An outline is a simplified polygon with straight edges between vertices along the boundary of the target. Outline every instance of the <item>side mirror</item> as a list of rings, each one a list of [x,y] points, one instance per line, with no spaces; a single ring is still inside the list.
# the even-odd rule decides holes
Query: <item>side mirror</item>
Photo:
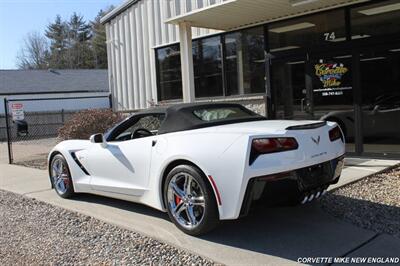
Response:
[[[89,139],[91,143],[98,143],[102,145],[102,147],[106,147],[107,145],[107,144],[102,133],[99,133],[91,135]]]

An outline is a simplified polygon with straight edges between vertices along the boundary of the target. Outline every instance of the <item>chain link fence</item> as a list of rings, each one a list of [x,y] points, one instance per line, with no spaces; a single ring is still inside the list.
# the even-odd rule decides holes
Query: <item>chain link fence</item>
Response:
[[[2,153],[1,158],[3,161],[5,156],[3,150],[7,149],[8,162],[16,164],[44,169],[46,168],[46,159],[49,152],[60,140],[58,137],[58,131],[72,115],[81,110],[88,109],[102,109],[112,107],[108,95],[103,96],[56,98],[15,99],[4,99],[4,115],[0,115],[0,144],[2,148]]]

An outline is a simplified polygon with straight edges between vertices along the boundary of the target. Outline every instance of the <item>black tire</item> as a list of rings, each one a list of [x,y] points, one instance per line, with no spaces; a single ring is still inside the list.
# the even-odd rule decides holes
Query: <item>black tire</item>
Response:
[[[163,195],[167,210],[169,216],[171,220],[179,229],[185,233],[193,236],[197,236],[202,235],[214,229],[218,225],[219,221],[219,214],[217,204],[214,193],[211,186],[202,172],[197,168],[193,166],[189,165],[179,165],[172,169],[167,175],[163,190]],[[204,201],[204,205],[202,213],[201,219],[195,227],[190,229],[181,225],[178,221],[173,214],[171,209],[172,207],[168,199],[168,191],[172,178],[186,174],[190,175],[197,183],[195,183],[195,189],[200,187],[203,195]]]
[[[52,183],[52,185],[58,195],[63,198],[70,198],[74,196],[75,192],[74,193],[73,183],[68,165],[67,161],[65,159],[61,154],[57,154],[52,158],[49,169],[50,179]],[[55,163],[56,164],[60,163],[61,162],[62,162],[63,176],[63,181],[62,181],[65,187],[65,191],[62,191],[60,187],[58,186],[57,181],[58,179],[55,178],[54,171],[53,167],[56,167]]]

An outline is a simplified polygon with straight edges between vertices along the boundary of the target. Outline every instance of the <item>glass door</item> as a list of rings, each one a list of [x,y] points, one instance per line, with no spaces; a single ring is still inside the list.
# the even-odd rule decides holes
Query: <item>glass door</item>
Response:
[[[336,122],[341,127],[346,139],[346,150],[349,152],[355,152],[355,147],[356,131],[353,92],[353,64],[352,66],[353,57],[351,53],[348,53],[326,54],[313,55],[310,61],[309,61],[311,72],[309,73],[312,81],[312,105],[314,118],[317,119]]]
[[[352,75],[352,54],[341,54],[335,55],[323,54],[313,56],[297,57],[272,61],[272,85],[274,97],[275,111],[275,118],[280,119],[319,119],[334,111],[345,111],[352,110],[353,106]]]
[[[341,127],[346,137],[348,151],[354,151],[355,130],[355,122],[353,96],[353,78],[352,53],[325,53],[301,56],[282,59],[276,59],[272,60],[271,79],[274,107],[274,119],[290,119],[299,120],[306,119],[332,121],[337,122]]]
[[[293,57],[289,59],[273,59],[272,62],[271,74],[272,100],[274,108],[272,117],[276,119],[308,119],[313,116],[312,111],[310,97],[310,87],[306,82],[306,61],[305,57]]]

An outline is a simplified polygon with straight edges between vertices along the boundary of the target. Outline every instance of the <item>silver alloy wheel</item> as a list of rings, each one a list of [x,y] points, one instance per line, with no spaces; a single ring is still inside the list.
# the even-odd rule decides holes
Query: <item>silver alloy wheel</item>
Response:
[[[172,177],[168,185],[167,194],[167,198],[170,210],[173,216],[178,223],[185,228],[191,230],[198,226],[201,222],[204,216],[206,209],[205,201],[204,197],[204,193],[201,187],[194,177],[187,173],[178,173]]]
[[[61,158],[57,158],[53,161],[51,169],[51,174],[53,182],[55,188],[59,194],[65,194],[68,189],[70,185],[70,181],[67,168],[62,159]]]

